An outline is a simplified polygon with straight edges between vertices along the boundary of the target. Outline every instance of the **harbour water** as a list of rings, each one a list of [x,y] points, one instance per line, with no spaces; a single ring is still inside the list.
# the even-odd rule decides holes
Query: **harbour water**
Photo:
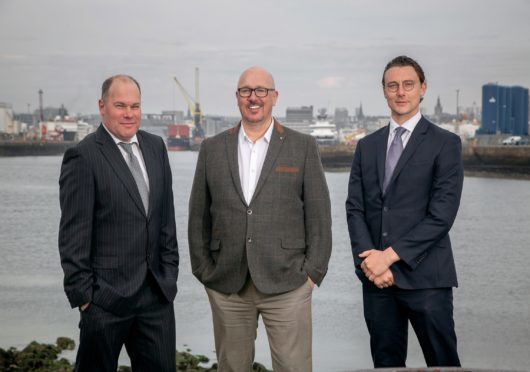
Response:
[[[528,277],[530,255],[530,181],[468,177],[465,181],[461,208],[452,231],[452,238],[460,285],[454,292],[455,318],[461,359],[465,367],[530,370],[530,281]],[[0,158],[0,348],[14,346],[21,348],[31,341],[52,342],[59,336],[78,337],[78,312],[69,308],[62,287],[62,274],[57,247],[57,235],[59,219],[58,184],[61,156]],[[344,207],[348,177],[348,173],[326,173],[332,198],[333,228],[333,251],[328,273],[322,286],[313,292],[313,349],[315,371],[324,372],[371,368],[368,337],[362,313],[361,287],[353,271]],[[215,359],[210,309],[204,289],[191,274],[187,240],[187,207],[197,154],[190,152],[170,153],[175,195],[176,217],[181,257],[179,291],[175,303],[178,350],[189,349]],[[260,322],[255,359],[271,367],[265,331]],[[419,347],[411,329],[408,365],[414,367],[425,366]],[[121,362],[127,363],[125,355]]]

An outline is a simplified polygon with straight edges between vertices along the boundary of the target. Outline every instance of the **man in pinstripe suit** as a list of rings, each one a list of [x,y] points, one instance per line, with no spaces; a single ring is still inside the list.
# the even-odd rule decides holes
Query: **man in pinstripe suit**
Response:
[[[165,146],[161,138],[139,130],[141,115],[139,83],[130,76],[118,75],[105,80],[99,105],[102,123],[95,133],[88,136],[76,146],[67,150],[64,156],[59,180],[61,215],[59,235],[59,248],[64,276],[64,288],[71,306],[80,310],[80,340],[76,363],[76,371],[116,371],[120,351],[125,344],[134,371],[175,371],[175,326],[173,303],[177,290],[176,285],[179,259],[174,214],[171,171]]]
[[[331,218],[329,194],[316,143],[312,137],[284,127],[272,117],[272,110],[278,96],[271,74],[262,68],[254,67],[246,70],[240,77],[236,96],[242,119],[237,126],[203,142],[199,155],[190,201],[189,227],[189,246],[193,273],[205,286],[211,304],[219,371],[249,371],[254,357],[254,342],[260,314],[268,335],[274,372],[296,371],[310,372],[312,368],[312,344],[311,300],[314,283],[320,285],[326,274],[331,250]]]

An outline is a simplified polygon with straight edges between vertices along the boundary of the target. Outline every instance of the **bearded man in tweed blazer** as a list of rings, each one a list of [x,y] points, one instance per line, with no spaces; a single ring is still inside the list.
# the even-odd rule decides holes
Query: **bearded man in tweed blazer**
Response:
[[[271,115],[278,96],[272,75],[261,67],[252,67],[243,72],[239,80],[236,96],[242,119],[237,126],[204,141],[199,154],[190,201],[189,226],[189,246],[193,273],[205,286],[211,304],[219,371],[248,371],[252,364],[258,319],[261,314],[267,332],[275,371],[312,371],[311,342],[311,299],[314,283],[320,285],[326,273],[331,250],[331,218],[329,194],[316,142],[312,137],[284,127]]]

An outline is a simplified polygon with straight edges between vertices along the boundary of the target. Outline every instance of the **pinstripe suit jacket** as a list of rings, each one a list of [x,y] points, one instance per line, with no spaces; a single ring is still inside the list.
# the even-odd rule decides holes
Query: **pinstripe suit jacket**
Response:
[[[177,290],[176,285],[179,259],[174,214],[171,173],[166,148],[161,138],[142,131],[136,133],[145,163],[150,185],[149,212],[145,212],[135,181],[118,147],[104,128],[100,126],[95,133],[88,136],[76,146],[67,150],[63,159],[60,178],[60,193],[61,217],[59,235],[59,248],[64,277],[64,288],[72,308],[90,301],[116,314],[125,314],[134,308],[135,298],[145,281],[148,270],[152,273],[166,300],[173,301]]]
[[[313,138],[284,127],[275,121],[272,136],[261,173],[252,199],[247,206],[242,190],[238,167],[238,133],[240,125],[204,141],[200,151],[190,201],[188,232],[190,255],[193,273],[205,286],[224,293],[235,293],[243,288],[249,273],[255,285],[261,292],[275,294],[292,290],[303,284],[308,276],[319,285],[325,276],[331,251],[331,218],[329,194],[316,143]]]

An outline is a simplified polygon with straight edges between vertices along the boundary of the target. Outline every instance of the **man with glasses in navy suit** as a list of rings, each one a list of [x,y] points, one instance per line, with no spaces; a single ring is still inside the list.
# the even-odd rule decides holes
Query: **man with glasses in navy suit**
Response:
[[[383,92],[391,112],[390,124],[360,140],[357,145],[351,170],[346,208],[348,225],[356,273],[363,284],[364,315],[370,336],[371,353],[375,367],[405,367],[406,362],[409,320],[417,336],[428,366],[460,366],[453,317],[453,301],[452,288],[458,285],[449,232],[458,211],[463,183],[463,169],[461,155],[461,141],[459,137],[435,125],[420,114],[420,105],[427,88],[424,72],[416,61],[406,56],[398,56],[387,64],[382,79]]]

